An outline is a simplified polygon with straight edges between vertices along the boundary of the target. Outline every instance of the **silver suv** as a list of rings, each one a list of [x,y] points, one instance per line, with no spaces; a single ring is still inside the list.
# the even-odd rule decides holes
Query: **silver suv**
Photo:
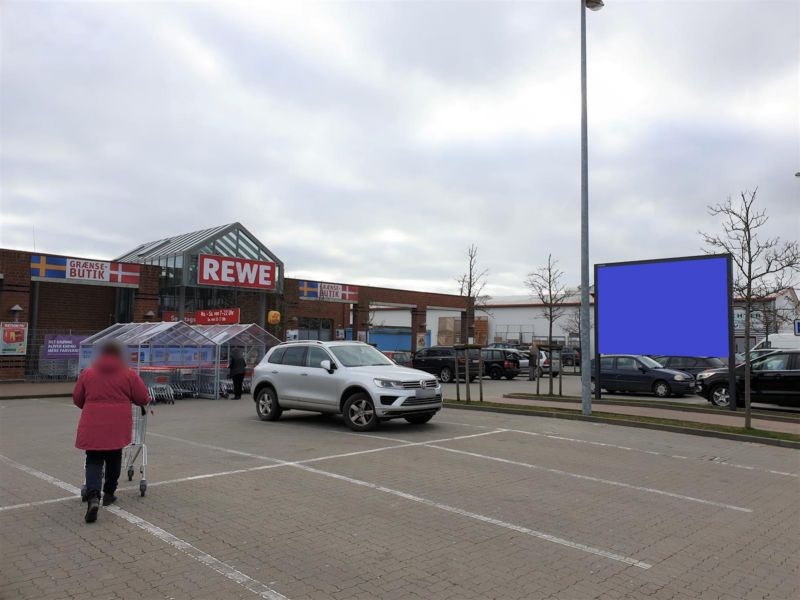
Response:
[[[277,420],[284,410],[297,409],[343,415],[346,424],[355,431],[368,431],[373,429],[383,420],[402,418],[413,424],[426,424],[442,407],[442,393],[440,384],[434,376],[418,370],[399,366],[373,347],[362,342],[337,342],[303,341],[282,343],[270,350],[254,371],[252,389],[258,415],[261,420]]]

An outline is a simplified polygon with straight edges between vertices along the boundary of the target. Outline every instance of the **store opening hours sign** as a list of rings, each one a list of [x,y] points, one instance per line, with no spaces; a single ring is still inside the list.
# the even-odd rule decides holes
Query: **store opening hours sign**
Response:
[[[276,267],[274,262],[210,255],[200,255],[198,259],[198,284],[207,285],[268,290],[274,290],[276,285],[275,279]]]
[[[195,311],[194,315],[196,323],[200,325],[229,324],[238,324],[240,321],[240,308],[221,308],[219,309],[203,309]]]
[[[192,312],[188,312],[184,313],[184,322],[191,325],[233,324],[240,323],[240,308],[218,308],[216,309],[202,309]],[[162,315],[162,321],[175,322],[179,320],[177,311],[164,311]]]

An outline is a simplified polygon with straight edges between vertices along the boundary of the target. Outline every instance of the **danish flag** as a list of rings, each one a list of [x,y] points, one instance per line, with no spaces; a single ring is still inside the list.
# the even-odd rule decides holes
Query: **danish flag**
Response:
[[[115,262],[111,264],[109,275],[111,283],[128,284],[138,285],[140,281],[140,265],[128,263],[119,263]]]
[[[341,285],[341,294],[342,300],[353,302],[358,302],[358,287],[353,285]]]

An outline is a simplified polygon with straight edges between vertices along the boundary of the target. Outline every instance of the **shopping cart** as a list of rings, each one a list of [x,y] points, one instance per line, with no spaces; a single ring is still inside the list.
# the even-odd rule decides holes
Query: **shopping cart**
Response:
[[[132,415],[133,419],[132,432],[132,440],[130,444],[123,449],[123,465],[127,473],[128,481],[132,481],[135,473],[135,466],[136,460],[140,458],[139,464],[139,468],[141,475],[139,486],[140,496],[145,496],[147,485],[146,477],[147,455],[147,448],[145,443],[145,439],[147,418],[147,408],[143,406],[132,405]],[[85,482],[81,489],[81,501],[87,502],[87,490]]]
[[[135,462],[139,459],[139,469],[141,476],[139,484],[140,496],[145,496],[147,485],[146,477],[147,455],[147,447],[145,441],[147,418],[147,407],[132,405],[133,415],[132,441],[123,451],[123,461],[129,482],[133,479],[135,471]]]

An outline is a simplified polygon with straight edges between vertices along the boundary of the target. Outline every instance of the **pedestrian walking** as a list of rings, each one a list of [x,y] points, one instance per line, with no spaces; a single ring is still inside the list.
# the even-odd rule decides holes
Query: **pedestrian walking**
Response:
[[[537,379],[538,373],[539,358],[540,352],[538,347],[535,342],[532,342],[530,347],[529,368],[529,373],[528,380],[533,381]]]
[[[144,407],[149,401],[148,391],[140,376],[126,365],[124,347],[114,341],[101,346],[98,356],[91,366],[81,373],[73,392],[73,403],[82,410],[77,430],[76,447],[86,452],[85,475],[87,502],[85,520],[88,524],[96,521],[100,503],[100,492],[103,491],[102,504],[108,506],[116,501],[115,493],[121,468],[122,449],[130,443],[132,438],[132,403]]]
[[[241,349],[235,348],[231,351],[231,355],[229,365],[229,375],[233,382],[234,394],[234,399],[241,399],[243,382],[246,369],[246,362],[244,358]]]

